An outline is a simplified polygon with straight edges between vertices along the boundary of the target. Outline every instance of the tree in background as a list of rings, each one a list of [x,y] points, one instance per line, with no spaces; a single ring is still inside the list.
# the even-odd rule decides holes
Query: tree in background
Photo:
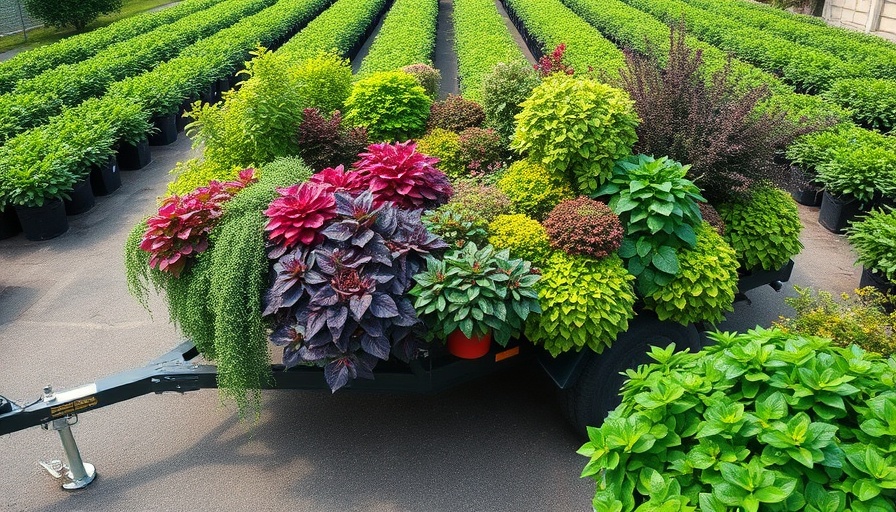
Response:
[[[25,0],[24,5],[29,14],[49,26],[64,28],[70,26],[80,32],[91,22],[101,15],[108,14],[119,11],[123,5],[123,0]]]

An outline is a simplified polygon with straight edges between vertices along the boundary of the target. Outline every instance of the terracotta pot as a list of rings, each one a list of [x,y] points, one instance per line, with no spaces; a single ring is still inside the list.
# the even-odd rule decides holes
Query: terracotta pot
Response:
[[[480,337],[475,336],[469,339],[461,330],[456,330],[447,337],[447,346],[450,353],[457,357],[465,359],[477,359],[486,355],[489,351],[492,337],[490,332]]]

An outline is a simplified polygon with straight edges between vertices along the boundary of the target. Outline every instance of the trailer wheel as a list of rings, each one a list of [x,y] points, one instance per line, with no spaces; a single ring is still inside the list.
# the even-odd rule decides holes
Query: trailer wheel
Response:
[[[651,346],[664,347],[673,342],[679,350],[698,351],[701,347],[699,332],[693,325],[684,326],[675,322],[661,321],[647,312],[642,312],[630,325],[628,330],[620,335],[610,348],[606,349],[600,354],[592,354],[585,363],[578,378],[572,387],[561,391],[561,404],[568,419],[579,433],[587,435],[586,426],[599,426],[610,411],[614,409],[621,403],[620,390],[625,379],[624,371],[649,362],[647,354]]]

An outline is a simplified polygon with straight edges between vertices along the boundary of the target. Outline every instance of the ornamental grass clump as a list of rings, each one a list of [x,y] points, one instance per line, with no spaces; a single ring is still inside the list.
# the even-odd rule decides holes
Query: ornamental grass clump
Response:
[[[435,102],[431,105],[429,118],[427,122],[427,129],[431,130],[439,128],[459,133],[468,128],[479,127],[483,124],[485,117],[482,106],[478,103],[458,95],[449,94],[445,100]]]
[[[507,249],[512,257],[521,258],[540,266],[547,262],[552,252],[547,232],[539,222],[523,214],[514,214],[510,215],[498,215],[488,226],[488,242],[498,249]]]
[[[505,171],[501,173],[495,184],[511,201],[511,207],[514,213],[523,213],[537,220],[543,220],[547,215],[561,200],[575,196],[568,181],[564,181],[563,177],[549,172],[542,164],[527,160],[519,160],[510,165]]]
[[[550,213],[544,221],[544,226],[552,247],[572,255],[588,256],[599,259],[615,253],[622,242],[624,231],[618,216],[605,204],[586,197],[561,201]]]
[[[621,403],[598,428],[588,427],[589,441],[577,452],[589,459],[581,474],[597,483],[592,506],[598,512],[644,510],[703,511],[746,510],[830,510],[893,511],[896,500],[896,465],[894,418],[896,414],[896,371],[892,362],[855,346],[840,348],[823,338],[757,328],[747,333],[709,333],[713,343],[697,353],[677,352],[674,346],[652,349],[649,356],[656,362],[628,372]]]
[[[768,184],[754,190],[749,199],[717,205],[717,209],[726,225],[725,239],[735,250],[742,267],[747,270],[757,269],[776,270],[780,268],[801,251],[803,246],[799,238],[802,227],[797,206],[791,195]]]
[[[398,141],[416,137],[424,132],[432,101],[423,88],[415,78],[401,71],[375,73],[356,82],[345,104],[345,122],[353,126],[360,126],[366,128],[372,141]]]

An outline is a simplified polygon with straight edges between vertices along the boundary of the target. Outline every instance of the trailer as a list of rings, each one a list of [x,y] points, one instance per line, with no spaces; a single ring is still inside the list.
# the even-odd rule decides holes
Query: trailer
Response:
[[[469,360],[450,356],[442,345],[434,345],[407,364],[391,359],[378,366],[375,380],[356,380],[345,386],[347,390],[388,393],[434,394],[528,361],[536,361],[556,386],[563,410],[574,427],[583,434],[587,425],[599,425],[608,412],[620,403],[619,391],[626,370],[648,362],[649,347],[673,344],[680,350],[698,351],[705,343],[702,334],[709,326],[660,321],[651,311],[639,310],[626,331],[619,336],[613,345],[599,354],[589,350],[565,353],[555,357],[524,339],[514,340],[505,347],[495,346],[484,358]],[[41,464],[52,476],[63,480],[62,487],[67,490],[83,489],[93,482],[97,474],[94,465],[83,461],[71,428],[78,420],[78,415],[145,395],[172,392],[182,393],[217,387],[217,366],[199,361],[199,352],[191,341],[183,341],[171,350],[142,367],[126,371],[66,391],[56,391],[48,384],[32,403],[18,404],[0,396],[0,436],[38,426],[58,432],[64,452],[64,459]],[[271,364],[271,389],[320,390],[328,389],[320,368],[305,366],[286,368],[280,364]],[[759,271],[740,275],[736,301],[748,300],[744,292],[767,285],[778,291],[791,276],[793,265],[792,260],[776,271]]]

